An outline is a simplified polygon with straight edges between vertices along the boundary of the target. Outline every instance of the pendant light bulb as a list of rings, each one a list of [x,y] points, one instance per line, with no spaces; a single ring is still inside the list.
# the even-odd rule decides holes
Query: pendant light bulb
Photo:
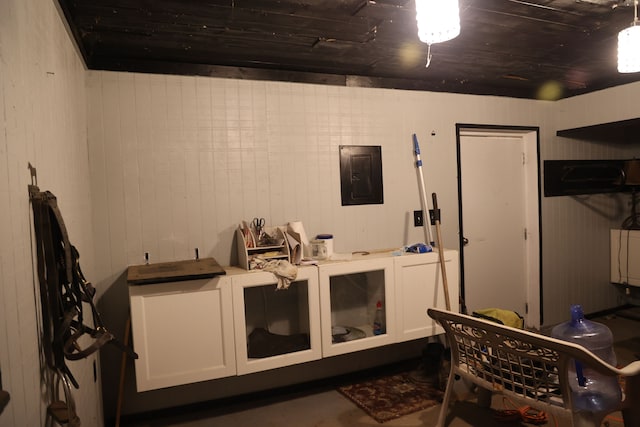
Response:
[[[458,0],[415,0],[416,6],[416,17],[418,29],[418,36],[421,41],[430,45],[434,43],[441,43],[452,39],[458,36],[460,32],[460,21]]]
[[[629,73],[640,72],[640,27],[638,24],[638,18],[637,14],[638,0],[634,0],[634,20],[631,26],[619,32],[618,37],[618,71],[621,73]]]

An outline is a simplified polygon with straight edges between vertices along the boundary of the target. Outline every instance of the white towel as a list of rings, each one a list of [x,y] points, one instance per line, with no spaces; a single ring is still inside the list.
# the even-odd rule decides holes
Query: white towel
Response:
[[[298,269],[296,266],[285,260],[275,260],[267,261],[259,257],[255,258],[256,264],[255,269],[265,270],[273,273],[277,280],[277,290],[288,289],[290,285],[296,278]]]

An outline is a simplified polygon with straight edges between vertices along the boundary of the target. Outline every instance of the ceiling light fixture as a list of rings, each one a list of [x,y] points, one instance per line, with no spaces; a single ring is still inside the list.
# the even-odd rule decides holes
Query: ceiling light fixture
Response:
[[[444,42],[452,39],[458,36],[460,32],[460,21],[458,0],[415,0],[416,8],[416,16],[419,39],[423,42],[428,44],[427,62],[425,67],[429,66],[431,59],[431,44]]]
[[[640,71],[640,26],[638,26],[638,0],[634,0],[633,4],[634,10],[634,20],[631,25],[631,26],[619,32],[618,37],[618,71],[621,73],[632,73]]]

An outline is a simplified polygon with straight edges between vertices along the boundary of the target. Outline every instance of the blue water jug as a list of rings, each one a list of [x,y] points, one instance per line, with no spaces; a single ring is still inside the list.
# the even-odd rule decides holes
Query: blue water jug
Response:
[[[571,388],[574,405],[577,409],[593,412],[599,412],[608,411],[615,407],[621,400],[621,389],[616,377],[603,375],[578,361],[574,361],[570,364],[569,375],[569,383]],[[611,365],[616,367],[616,357],[613,348],[613,336],[608,327],[600,323],[585,319],[581,305],[572,305],[571,310],[571,320],[560,324],[553,328],[551,334],[555,338],[581,345]]]

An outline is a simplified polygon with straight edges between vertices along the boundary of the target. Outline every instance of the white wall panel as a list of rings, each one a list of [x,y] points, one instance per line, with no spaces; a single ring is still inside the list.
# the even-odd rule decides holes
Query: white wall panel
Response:
[[[578,127],[629,119],[638,118],[638,98],[640,94],[640,82],[629,84],[561,100],[555,103],[554,108],[556,112],[558,129],[569,129]]]
[[[545,324],[552,324],[569,319],[568,307],[572,304],[582,304],[585,312],[593,312],[617,306],[625,302],[609,282],[609,277],[606,271],[609,267],[609,229],[618,227],[630,210],[628,194],[604,194],[569,197],[553,197],[544,199],[543,211],[544,296]],[[556,114],[555,130],[567,129],[634,118],[638,116],[638,97],[640,93],[640,84],[636,83],[555,102],[553,107]],[[640,157],[640,142],[628,144],[586,141],[552,136],[544,151],[546,159],[608,159]]]
[[[301,219],[310,235],[327,232],[334,233],[337,251],[397,247],[423,240],[421,228],[413,228],[408,214],[420,206],[411,135],[415,132],[420,137],[428,190],[438,192],[443,211],[445,242],[457,247],[457,214],[455,138],[455,122],[536,126],[543,122],[549,103],[502,98],[311,85],[278,82],[248,81],[209,78],[90,72],[90,111],[105,111],[96,125],[105,129],[105,142],[96,141],[96,150],[108,150],[109,172],[122,175],[95,181],[94,195],[105,194],[117,200],[107,208],[115,229],[109,237],[127,241],[110,243],[127,258],[113,268],[117,271],[141,260],[140,252],[149,251],[154,262],[192,257],[194,247],[226,264],[234,261],[233,230],[240,221],[263,215],[271,225]],[[341,207],[338,151],[341,144],[382,145],[385,204]],[[137,138],[126,137],[120,116],[126,113],[127,129],[136,128]],[[135,180],[134,165],[138,165],[139,206],[135,206]],[[133,99],[106,95],[120,91],[142,95]],[[146,150],[132,148],[137,140],[145,140]],[[118,188],[124,188],[127,197],[117,195]],[[107,130],[107,122],[119,128]],[[139,99],[142,105],[131,108]],[[118,88],[126,82],[126,89]]]
[[[27,187],[31,180],[27,166],[29,162],[37,168],[39,188],[52,191],[56,195],[72,242],[80,250],[82,267],[88,279],[92,281],[96,271],[92,234],[87,141],[85,70],[68,36],[54,3],[31,0],[10,0],[0,2],[0,126],[0,193],[3,203],[0,225],[1,246],[0,251],[0,366],[3,376],[3,388],[10,392],[11,400],[0,417],[0,427],[44,425],[45,410],[48,403],[41,396],[40,362],[38,341],[39,321],[38,313],[39,297],[34,292],[33,262],[31,250],[32,229]],[[74,392],[78,413],[84,425],[102,426],[102,411],[99,383],[94,382],[92,366],[96,357],[71,363],[70,368],[80,384],[80,390]]]

